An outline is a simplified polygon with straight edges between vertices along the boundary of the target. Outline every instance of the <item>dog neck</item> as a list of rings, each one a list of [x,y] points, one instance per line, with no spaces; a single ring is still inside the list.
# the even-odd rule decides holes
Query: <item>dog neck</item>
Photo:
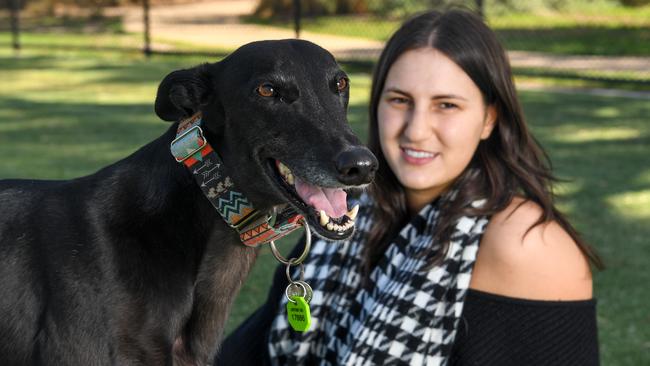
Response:
[[[174,161],[169,152],[169,145],[175,136],[176,126],[172,126],[164,135],[141,149],[100,176],[102,190],[118,187],[128,191],[121,195],[123,198],[107,205],[120,205],[119,209],[108,208],[102,214],[111,216],[110,221],[123,230],[126,237],[137,235],[138,243],[123,249],[125,258],[140,252],[156,253],[149,258],[148,268],[166,268],[160,271],[165,277],[157,280],[170,286],[185,277],[194,287],[188,291],[180,287],[167,290],[178,295],[172,301],[185,303],[184,312],[173,322],[179,327],[174,330],[176,340],[173,350],[174,356],[201,364],[211,358],[223,334],[225,323],[234,299],[255,261],[257,250],[242,245],[236,232],[228,226],[204,196],[189,170]],[[125,217],[113,215],[114,212],[128,213]],[[175,263],[171,269],[169,263]],[[126,272],[134,272],[129,268]]]

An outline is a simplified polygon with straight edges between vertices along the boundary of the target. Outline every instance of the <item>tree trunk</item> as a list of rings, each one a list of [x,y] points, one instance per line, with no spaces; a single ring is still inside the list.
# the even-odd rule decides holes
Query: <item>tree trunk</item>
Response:
[[[150,7],[150,0],[143,0],[143,8],[144,42],[144,46],[143,51],[146,57],[150,57],[152,52],[150,42],[150,11],[149,13]]]
[[[21,47],[19,37],[20,28],[19,27],[20,0],[10,0],[11,4],[11,10],[10,8],[12,39],[12,46],[15,51],[19,51]]]

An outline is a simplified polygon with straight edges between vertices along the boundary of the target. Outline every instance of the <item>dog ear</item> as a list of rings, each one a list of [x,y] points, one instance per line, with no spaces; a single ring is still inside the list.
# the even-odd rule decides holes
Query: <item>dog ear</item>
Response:
[[[155,112],[162,120],[169,121],[175,121],[189,117],[196,113],[202,105],[205,105],[209,101],[211,89],[211,78],[208,68],[210,64],[203,64],[193,68],[174,71],[167,75],[160,84],[158,88],[155,104]]]

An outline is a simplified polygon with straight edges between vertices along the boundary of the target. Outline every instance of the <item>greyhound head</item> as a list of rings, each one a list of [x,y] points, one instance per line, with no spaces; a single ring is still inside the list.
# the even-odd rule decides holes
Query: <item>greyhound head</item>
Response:
[[[241,47],[220,62],[172,72],[160,83],[155,106],[156,112],[162,120],[177,121],[202,111],[206,137],[222,159],[235,184],[259,210],[267,210],[277,205],[289,203],[306,218],[315,232],[325,238],[339,240],[348,238],[353,232],[357,207],[347,208],[346,190],[363,187],[371,183],[378,164],[374,156],[353,133],[348,123],[346,114],[349,97],[349,80],[329,52],[310,42],[299,40],[253,42]]]

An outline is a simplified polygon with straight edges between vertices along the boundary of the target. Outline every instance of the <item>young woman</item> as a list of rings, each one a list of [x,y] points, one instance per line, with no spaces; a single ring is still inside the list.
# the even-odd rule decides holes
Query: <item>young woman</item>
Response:
[[[600,267],[601,262],[554,206],[551,185],[553,179],[546,156],[528,130],[515,90],[507,57],[496,36],[477,15],[454,9],[445,13],[429,12],[407,21],[389,40],[375,69],[370,105],[370,146],[380,163],[378,175],[368,194],[362,195],[356,235],[344,244],[316,241],[305,263],[305,279],[313,288],[311,331],[295,332],[287,326],[284,290],[288,283],[283,268],[278,269],[268,301],[225,341],[217,364],[334,365],[598,365],[599,359],[590,262]]]

